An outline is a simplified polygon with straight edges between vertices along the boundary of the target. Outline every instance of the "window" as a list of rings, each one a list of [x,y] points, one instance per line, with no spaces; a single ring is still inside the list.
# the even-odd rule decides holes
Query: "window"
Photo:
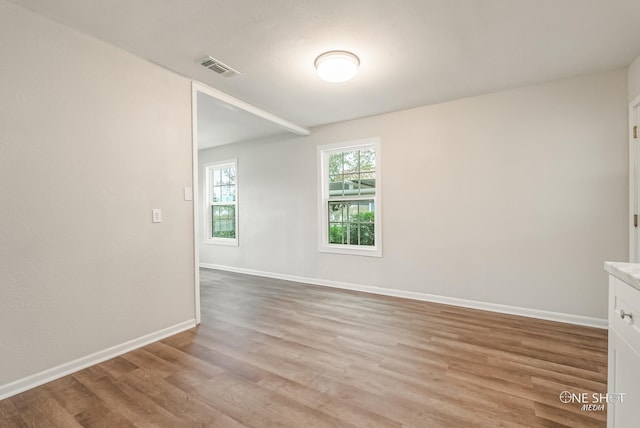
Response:
[[[319,147],[320,179],[321,186],[320,209],[321,232],[319,250],[325,252],[373,256],[381,257],[380,188],[379,139],[375,138]]]
[[[205,188],[206,194],[204,199],[206,203],[205,224],[205,242],[214,244],[233,245],[238,245],[238,193],[237,164],[236,160],[205,164],[205,177],[206,181]]]

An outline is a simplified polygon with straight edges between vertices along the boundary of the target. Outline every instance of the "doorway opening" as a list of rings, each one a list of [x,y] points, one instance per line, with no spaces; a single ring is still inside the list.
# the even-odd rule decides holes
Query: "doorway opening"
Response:
[[[213,189],[207,189],[201,152],[214,150],[219,146],[234,144],[280,134],[310,135],[310,131],[306,128],[287,121],[234,97],[198,82],[192,82],[192,107],[193,193],[194,250],[195,302],[196,323],[201,324],[200,274],[201,256],[212,257],[207,246],[220,245],[220,241],[207,236],[212,227],[206,227],[207,217],[221,210],[212,209],[206,204],[211,200],[209,193]],[[239,228],[236,238],[237,246],[241,241],[243,231]],[[215,156],[215,153],[207,152],[208,157]],[[241,219],[235,223],[241,227]],[[241,165],[242,159],[236,161]],[[238,209],[241,218],[241,208]]]

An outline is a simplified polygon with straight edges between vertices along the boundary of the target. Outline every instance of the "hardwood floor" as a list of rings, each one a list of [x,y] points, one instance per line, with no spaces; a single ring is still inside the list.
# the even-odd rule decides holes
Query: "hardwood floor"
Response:
[[[605,427],[606,411],[581,411],[581,404],[563,404],[558,397],[562,391],[606,393],[607,331],[603,330],[448,306],[359,293],[210,270],[202,270],[202,326],[193,329],[60,379],[0,402],[0,427],[128,427],[137,426],[186,427],[446,427]]]

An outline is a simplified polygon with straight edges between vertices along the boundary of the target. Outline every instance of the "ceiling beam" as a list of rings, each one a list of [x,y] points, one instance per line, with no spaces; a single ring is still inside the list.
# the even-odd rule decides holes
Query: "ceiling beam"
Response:
[[[272,114],[253,105],[199,82],[193,81],[192,85],[194,93],[197,91],[203,93],[223,102],[261,118],[270,122],[292,133],[303,136],[307,136],[311,134],[311,131],[305,127],[297,125]]]

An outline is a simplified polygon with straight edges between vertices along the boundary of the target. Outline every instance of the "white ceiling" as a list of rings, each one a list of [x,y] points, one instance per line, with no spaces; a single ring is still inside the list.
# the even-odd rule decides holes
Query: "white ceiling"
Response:
[[[564,77],[627,66],[640,54],[640,0],[632,0],[380,0],[162,0],[10,0],[26,7],[254,105],[296,124],[309,127],[454,99]],[[324,83],[314,75],[313,60],[322,52],[336,49],[353,51],[361,58],[361,70],[354,80],[340,84]],[[243,73],[236,78],[224,78],[200,66],[196,61],[209,54]]]

